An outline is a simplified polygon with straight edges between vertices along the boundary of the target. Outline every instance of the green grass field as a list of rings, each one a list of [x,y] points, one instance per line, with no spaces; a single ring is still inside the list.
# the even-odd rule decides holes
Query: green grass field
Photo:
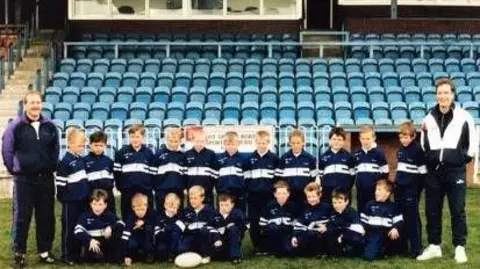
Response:
[[[273,268],[277,269],[284,268],[331,268],[342,269],[353,268],[357,269],[366,268],[370,269],[377,268],[407,268],[412,269],[416,268],[420,269],[429,268],[433,269],[442,268],[480,268],[480,189],[473,188],[468,190],[467,207],[467,213],[469,233],[467,247],[468,263],[464,265],[456,265],[453,258],[454,252],[451,242],[451,232],[450,219],[446,204],[444,208],[443,253],[443,258],[425,262],[418,262],[414,260],[405,258],[393,258],[376,261],[372,263],[364,261],[360,259],[347,259],[285,258],[263,257],[255,257],[248,236],[244,239],[244,262],[237,268]],[[0,245],[3,249],[0,253],[0,269],[11,267],[12,253],[10,248],[11,210],[11,200],[0,200],[0,213],[2,217],[0,220]],[[30,230],[28,264],[28,268],[50,268],[53,266],[43,266],[37,263],[35,241],[34,223],[32,223]],[[56,257],[60,257],[60,228],[59,207],[57,207],[57,235],[53,251]],[[130,268],[174,268],[174,266],[169,264],[156,264],[152,265],[140,264],[135,264]],[[229,263],[219,262],[213,262],[203,268],[233,268],[234,266]],[[91,267],[100,269],[113,268],[119,268],[120,266],[98,264]],[[88,268],[80,265],[73,267],[58,265],[54,268]],[[426,245],[426,237],[424,234],[424,240]],[[421,214],[424,214],[423,209]]]

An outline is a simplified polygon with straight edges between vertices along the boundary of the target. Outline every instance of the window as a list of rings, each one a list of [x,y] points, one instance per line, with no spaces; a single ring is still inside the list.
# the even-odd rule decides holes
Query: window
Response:
[[[261,13],[259,12],[260,6],[260,1],[258,0],[227,0],[228,5],[227,7],[227,11],[228,15],[258,15]]]
[[[192,12],[193,14],[204,15],[223,15],[223,0],[193,0],[191,1],[192,5]]]
[[[293,17],[296,13],[296,1],[294,0],[263,0],[264,4],[264,13],[262,14],[269,15],[293,15]]]
[[[74,14],[77,15],[101,15],[108,14],[108,0],[75,0],[73,8],[74,8]]]
[[[115,15],[145,15],[145,7],[146,1],[132,0],[112,0],[112,14]]]
[[[183,13],[183,9],[182,0],[149,0],[150,2],[150,17],[154,17],[160,15],[182,15]]]

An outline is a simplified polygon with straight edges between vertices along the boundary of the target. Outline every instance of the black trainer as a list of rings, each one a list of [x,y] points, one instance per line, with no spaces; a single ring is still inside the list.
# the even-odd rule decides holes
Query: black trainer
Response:
[[[27,265],[26,264],[25,254],[19,253],[15,253],[14,256],[13,267],[16,268],[23,268]]]
[[[48,255],[44,257],[40,256],[39,257],[39,262],[45,264],[56,264],[57,262],[53,255],[51,254],[53,253],[48,252]]]

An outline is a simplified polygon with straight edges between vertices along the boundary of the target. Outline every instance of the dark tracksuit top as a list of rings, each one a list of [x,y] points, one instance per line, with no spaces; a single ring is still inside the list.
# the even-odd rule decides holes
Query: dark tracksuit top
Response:
[[[403,217],[396,204],[389,201],[382,202],[370,201],[366,205],[360,216],[362,222],[366,230],[365,241],[364,259],[372,260],[378,257],[381,253],[382,246],[388,245],[389,237],[388,239],[388,234],[391,229],[396,228],[401,236],[402,236],[401,228],[403,224]],[[398,252],[400,249],[392,249],[392,251]]]
[[[134,258],[139,249],[145,251],[145,254],[149,255],[153,254],[154,248],[154,228],[156,221],[156,214],[153,210],[148,210],[143,218],[140,218],[135,215],[130,215],[125,221],[125,228],[122,234],[121,240],[122,242],[121,246],[124,257]],[[144,222],[143,226],[139,228],[135,228],[135,225],[138,220],[143,220]]]
[[[332,208],[329,203],[320,202],[314,206],[307,204],[298,218],[294,220],[293,233],[293,237],[297,238],[298,243],[298,247],[301,252],[308,252],[317,251],[320,244],[321,234],[317,229],[322,225],[327,225],[329,216],[332,212]]]
[[[270,151],[268,151],[262,156],[255,150],[249,157],[245,165],[244,175],[247,191],[250,193],[266,193],[271,194],[273,191],[273,185],[279,163],[279,159],[278,156]]]
[[[356,176],[357,198],[357,208],[362,209],[368,201],[374,200],[374,195],[376,182],[380,179],[388,179],[388,174],[389,170],[386,159],[385,154],[381,149],[374,145],[370,150],[366,151],[362,149],[355,153],[354,156],[356,163]]]
[[[209,149],[203,148],[199,153],[193,148],[185,152],[186,167],[187,183],[187,188],[197,185],[202,186],[205,190],[205,195],[207,199],[213,199],[213,188],[218,177],[218,164],[215,152]],[[205,201],[208,203],[214,201]]]
[[[217,179],[216,189],[218,193],[224,193],[228,192],[235,196],[236,200],[240,198],[239,196],[244,197],[246,194],[246,187],[244,175],[244,171],[246,170],[246,161],[244,157],[243,158],[239,152],[237,152],[231,156],[228,152],[224,152],[218,156],[219,174],[218,181]],[[236,205],[240,202],[237,200]]]
[[[353,186],[355,177],[355,161],[352,155],[347,151],[341,148],[338,152],[334,152],[330,147],[324,154],[319,157],[319,175],[321,176],[322,196],[322,200],[331,202],[331,193],[336,188],[342,188],[350,191]]]
[[[181,229],[177,226],[176,222],[178,221],[178,214],[173,216],[168,216],[165,211],[162,211],[157,214],[158,215],[156,221],[154,229],[155,242],[158,255],[164,258],[172,257],[177,254],[178,250],[178,246],[180,239],[181,233],[182,233]]]
[[[395,184],[400,185],[410,186],[420,184],[427,172],[423,150],[417,142],[413,141],[406,147],[402,146],[398,149],[397,154],[397,170]]]
[[[261,241],[262,247],[265,251],[280,254],[287,254],[291,249],[290,244],[290,240],[293,230],[293,223],[299,212],[296,204],[292,202],[288,201],[283,205],[281,205],[276,201],[271,201],[264,209],[259,220],[259,224],[262,236]]]
[[[182,192],[185,188],[186,184],[185,179],[185,157],[183,152],[179,151],[173,151],[167,148],[168,147],[163,147],[156,152],[153,163],[154,175],[154,190],[166,190],[174,192]]]
[[[152,167],[154,156],[151,150],[144,145],[137,151],[130,145],[125,145],[120,150],[115,153],[114,168],[113,168],[116,187],[122,192],[130,190],[137,190],[152,191],[152,171],[156,171],[154,167]]]
[[[291,200],[296,203],[301,204],[304,202],[304,195],[303,190],[306,185],[310,182],[314,182],[318,173],[316,166],[316,159],[311,155],[307,152],[303,150],[298,156],[295,156],[291,150],[286,153],[280,158],[279,167],[277,171],[279,179],[285,180],[289,185],[291,192]]]
[[[211,235],[213,232],[213,222],[216,214],[214,208],[206,203],[200,210],[196,210],[190,206],[188,206],[179,212],[179,218],[176,223],[182,232],[182,235],[179,246],[179,253],[183,253],[191,251],[198,252],[203,258],[211,255],[212,244],[211,239]]]
[[[324,234],[328,241],[328,245],[327,252],[329,255],[338,256],[349,255],[345,251],[344,245],[352,247],[352,254],[354,253],[359,254],[363,244],[363,235],[365,232],[364,228],[361,223],[358,212],[350,206],[347,206],[343,212],[341,213],[334,211],[328,220],[327,226],[327,230]],[[339,242],[339,237],[342,236],[341,242]]]
[[[101,189],[106,191],[109,195],[108,200],[108,209],[113,212],[115,212],[115,200],[113,194],[114,181],[113,170],[113,160],[109,157],[103,154],[99,155],[95,155],[94,153],[90,152],[84,159],[86,167],[86,171],[88,179],[89,193],[96,189]]]
[[[243,212],[239,209],[233,208],[231,212],[227,215],[223,215],[218,211],[216,212],[216,216],[214,217],[212,233],[212,244],[219,240],[223,243],[221,247],[215,249],[215,257],[222,259],[226,258],[231,259],[241,258],[241,245],[243,236],[246,230],[247,230],[245,217]]]

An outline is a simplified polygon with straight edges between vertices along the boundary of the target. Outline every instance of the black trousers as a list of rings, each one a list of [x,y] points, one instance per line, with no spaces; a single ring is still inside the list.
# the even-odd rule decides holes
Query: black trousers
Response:
[[[431,169],[427,175],[425,188],[426,194],[426,205],[427,227],[428,239],[429,243],[439,245],[442,241],[442,217],[443,201],[446,194],[447,195],[449,208],[451,216],[452,236],[452,242],[454,246],[465,246],[466,243],[467,229],[465,209],[466,183],[466,167],[453,169],[440,166],[438,170]]]
[[[12,226],[13,248],[14,252],[22,253],[26,253],[29,227],[32,216],[35,212],[37,249],[38,253],[46,252],[51,250],[55,232],[54,200],[55,194],[54,178],[52,174],[32,177],[18,176],[14,177],[13,200],[13,221]]]
[[[62,214],[61,218],[62,226],[62,234],[61,238],[62,242],[61,244],[62,250],[62,259],[70,261],[77,261],[80,255],[81,247],[81,242],[75,238],[74,233],[75,226],[77,225],[78,219],[81,214],[85,212],[86,208],[86,204],[85,200],[80,201],[66,202],[62,203]]]
[[[253,246],[259,250],[261,238],[259,222],[262,211],[266,206],[273,198],[272,192],[250,192],[247,197],[248,205],[248,216],[250,227],[250,233],[249,231],[250,236]]]

